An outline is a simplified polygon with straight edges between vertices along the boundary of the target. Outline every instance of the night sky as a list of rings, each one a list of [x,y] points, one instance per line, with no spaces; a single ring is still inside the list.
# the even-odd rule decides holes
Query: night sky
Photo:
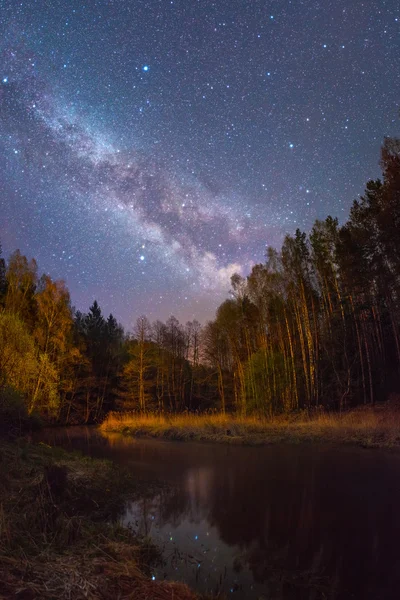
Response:
[[[85,311],[96,297],[105,313],[111,312],[129,328],[142,312],[152,320],[175,314],[181,321],[210,318],[227,293],[232,272],[248,273],[253,263],[262,262],[267,244],[279,247],[285,234],[300,228],[308,231],[315,219],[331,214],[344,221],[354,198],[361,194],[366,180],[379,176],[379,150],[384,136],[398,134],[400,95],[400,8],[398,0],[337,0],[333,1],[185,0],[59,0],[0,0],[0,239],[6,256],[16,248],[38,260],[40,270],[67,281],[75,307]]]

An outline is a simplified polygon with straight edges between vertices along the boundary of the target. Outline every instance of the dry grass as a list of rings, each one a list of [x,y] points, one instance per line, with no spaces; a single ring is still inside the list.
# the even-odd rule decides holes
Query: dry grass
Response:
[[[145,436],[185,441],[194,440],[246,444],[265,444],[281,442],[318,442],[351,443],[369,447],[391,447],[400,446],[400,411],[383,406],[379,407],[364,408],[341,413],[327,413],[321,412],[311,415],[305,412],[282,416],[269,420],[258,417],[240,417],[219,414],[201,415],[184,414],[178,415],[143,415],[128,413],[111,413],[100,427],[103,432],[114,432],[136,436]]]
[[[151,581],[151,566],[161,559],[158,550],[147,540],[138,538],[128,529],[110,523],[119,513],[123,505],[124,492],[136,493],[127,473],[120,472],[110,463],[73,456],[42,444],[38,446],[0,442],[0,599],[19,598],[23,600],[112,600],[117,599],[194,600],[198,597],[184,585],[171,582]],[[138,488],[136,492],[142,496],[144,489]]]
[[[138,568],[136,559],[131,558],[129,549],[118,547],[116,560],[111,560],[110,555],[85,557],[74,555],[50,557],[41,562],[37,561],[20,563],[9,562],[0,582],[0,598],[8,599],[15,597],[32,600],[36,599],[87,600],[160,600],[194,600],[199,597],[185,585],[168,581],[154,582],[144,576]],[[105,552],[114,548],[107,546]]]
[[[199,597],[183,584],[164,581],[153,581],[142,573],[138,555],[138,548],[129,543],[111,541],[105,538],[98,547],[93,540],[91,549],[65,553],[61,555],[56,553],[44,553],[41,557],[18,560],[12,557],[0,557],[0,598],[8,599],[14,597],[32,600],[36,599],[87,600],[113,600],[117,598],[121,600],[133,599],[138,600],[194,600]]]

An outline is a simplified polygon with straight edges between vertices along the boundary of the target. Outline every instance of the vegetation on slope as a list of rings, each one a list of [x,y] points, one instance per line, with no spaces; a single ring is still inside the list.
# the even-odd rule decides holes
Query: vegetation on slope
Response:
[[[115,468],[111,463],[83,458],[40,444],[36,446],[22,442],[4,442],[0,443],[0,598],[18,597],[27,600],[42,599],[106,600],[115,599],[194,600],[197,596],[181,583],[151,581],[151,565],[161,559],[158,550],[147,540],[137,538],[130,530],[117,525],[116,520],[122,510],[124,495],[128,492],[142,495],[148,492],[147,488],[140,488],[130,475]]]

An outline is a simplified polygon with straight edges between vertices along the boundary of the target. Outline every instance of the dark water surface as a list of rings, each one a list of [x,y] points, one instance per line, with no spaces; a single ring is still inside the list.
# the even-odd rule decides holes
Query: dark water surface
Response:
[[[104,435],[92,428],[67,428],[42,431],[39,438],[50,444],[80,451],[91,456],[108,458],[131,469],[139,479],[168,481],[169,485],[154,498],[127,504],[124,521],[131,523],[135,530],[148,534],[164,549],[165,566],[154,571],[154,577],[182,580],[201,592],[222,590],[234,599],[304,600],[331,599],[382,600],[400,599],[400,455],[378,450],[365,450],[356,448],[307,445],[291,445],[256,447],[241,447],[211,444],[168,442],[128,438],[113,434]]]

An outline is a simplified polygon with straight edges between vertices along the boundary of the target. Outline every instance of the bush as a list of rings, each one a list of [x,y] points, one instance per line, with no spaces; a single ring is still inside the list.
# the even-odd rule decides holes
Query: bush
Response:
[[[22,394],[9,385],[0,389],[0,435],[5,436],[16,436],[40,427],[41,423],[39,416],[35,414],[28,414],[25,402]]]

